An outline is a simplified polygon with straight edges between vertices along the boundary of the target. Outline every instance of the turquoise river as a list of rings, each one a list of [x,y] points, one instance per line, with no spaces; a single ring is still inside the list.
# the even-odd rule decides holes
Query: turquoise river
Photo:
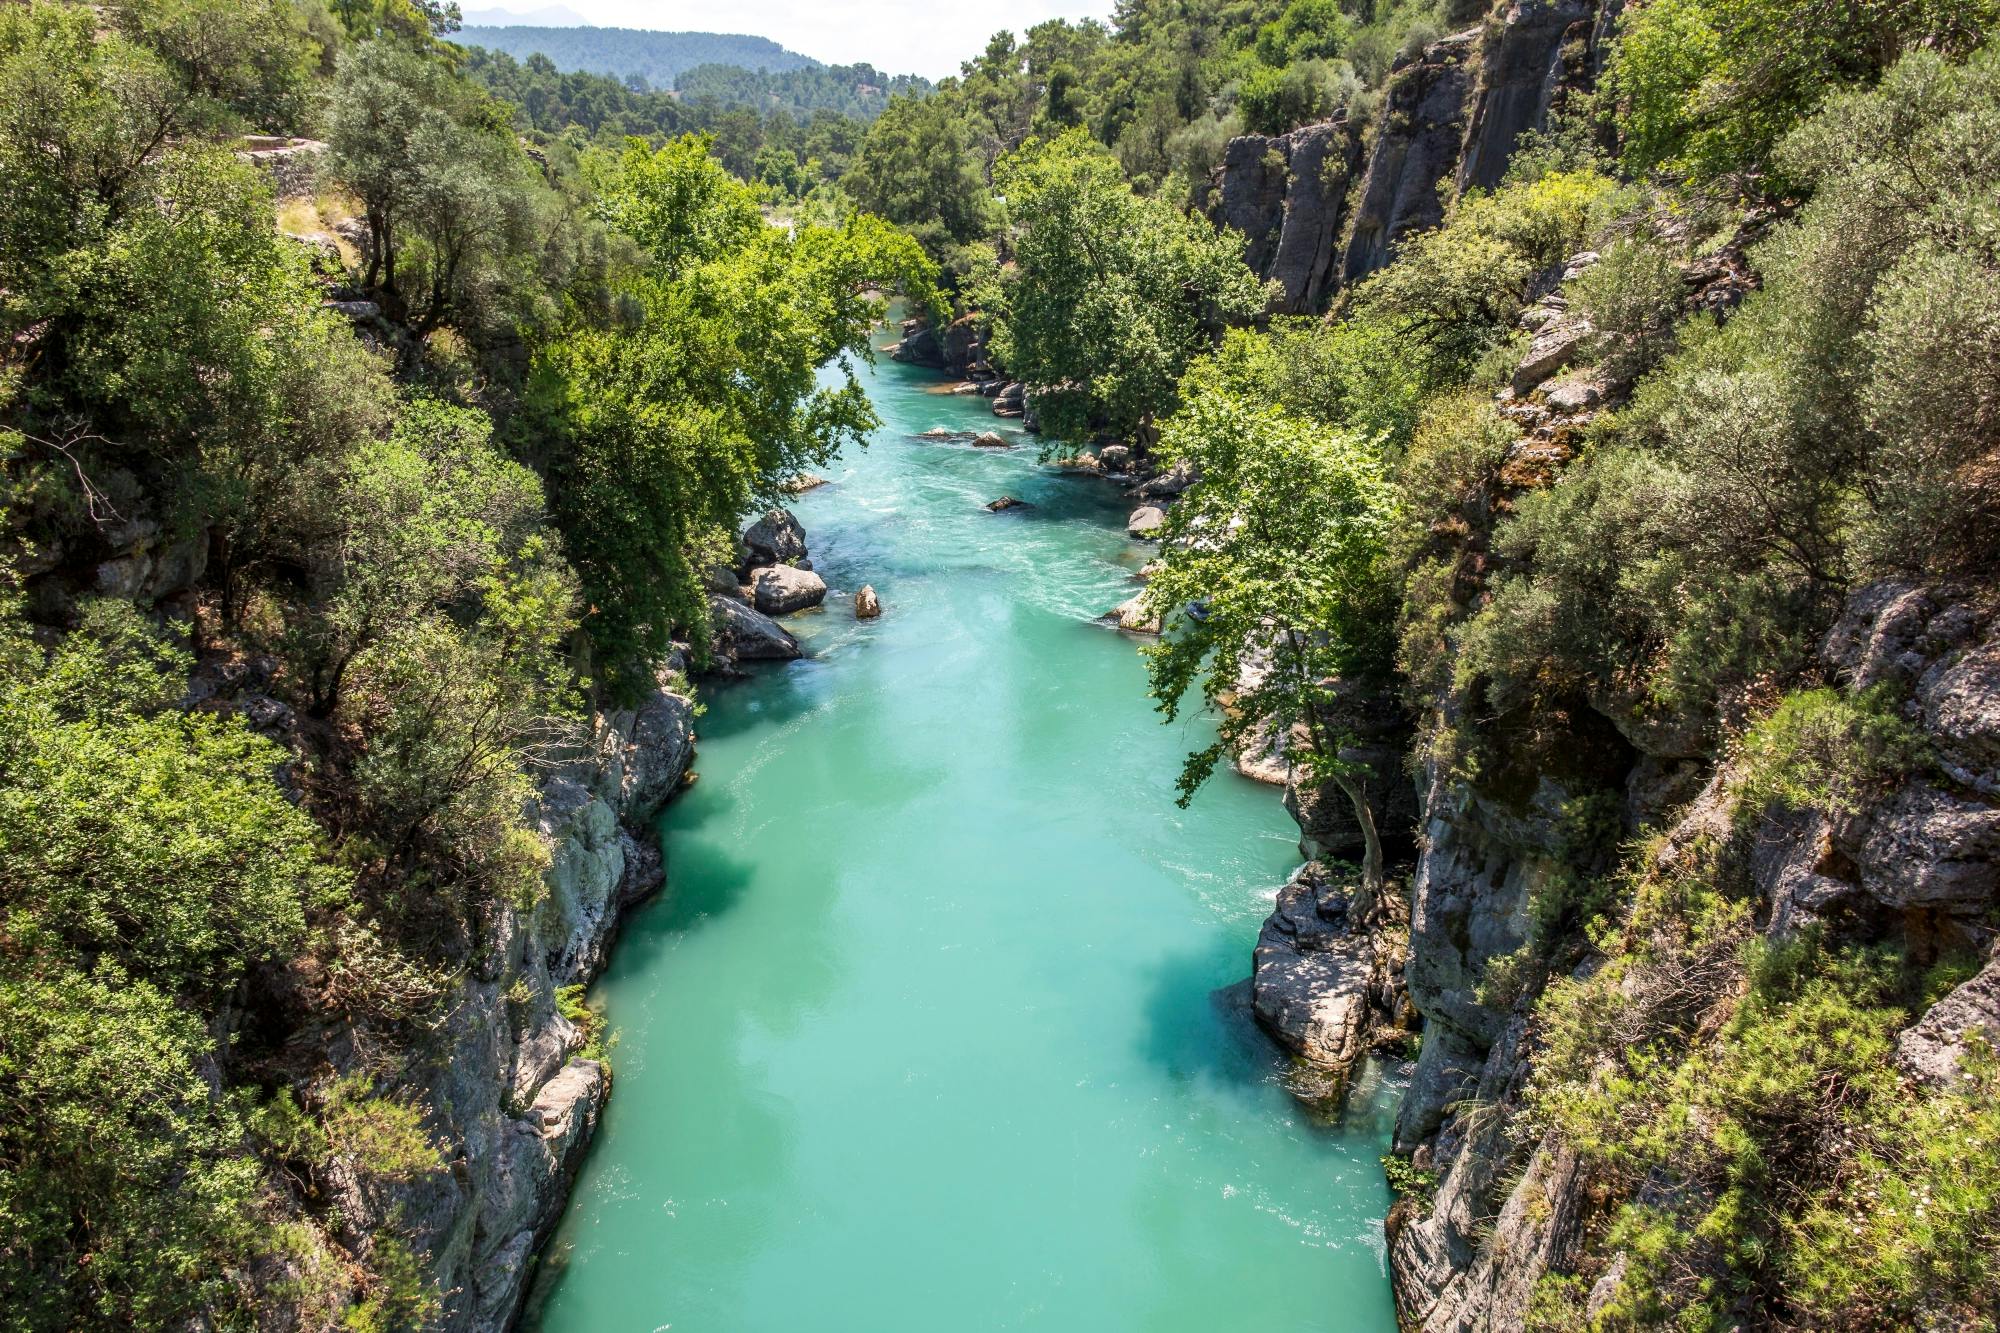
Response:
[[[1393,1094],[1367,1079],[1342,1126],[1315,1123],[1282,1089],[1282,1060],[1221,989],[1246,977],[1258,924],[1299,855],[1277,791],[1224,773],[1183,812],[1172,799],[1180,757],[1202,740],[1198,723],[1164,726],[1148,701],[1137,643],[1092,621],[1131,593],[1146,551],[1122,533],[1129,503],[1111,483],[1037,467],[1034,442],[995,420],[984,401],[939,394],[936,376],[883,360],[863,375],[885,425],[794,506],[831,593],[823,610],[791,618],[809,660],[758,669],[748,682],[705,689],[697,782],[664,817],[668,890],[629,920],[598,990],[616,1030],[615,1091],[555,1243],[531,1319],[546,1333],[950,1333],[1016,1328],[1075,1333],[1384,1333],[1395,1328],[1380,1231],[1389,1198],[1379,1167]],[[1021,445],[1004,451],[915,439],[928,428],[996,428]],[[881,620],[856,623],[850,593],[869,582],[883,599]],[[997,515],[982,505],[1005,493],[1034,505]]]

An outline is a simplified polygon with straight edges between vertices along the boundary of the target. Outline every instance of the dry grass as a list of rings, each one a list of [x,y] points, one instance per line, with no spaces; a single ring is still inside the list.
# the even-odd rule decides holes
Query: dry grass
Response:
[[[331,237],[339,249],[343,263],[353,267],[361,261],[356,248],[334,230],[336,224],[360,215],[360,202],[352,196],[338,190],[322,190],[313,196],[280,200],[277,207],[276,221],[279,231],[288,235],[301,236],[318,233]]]

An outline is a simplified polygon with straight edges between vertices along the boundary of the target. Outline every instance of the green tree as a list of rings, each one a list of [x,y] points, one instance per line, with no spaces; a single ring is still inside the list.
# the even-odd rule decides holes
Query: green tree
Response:
[[[865,211],[913,229],[934,257],[944,258],[951,247],[966,244],[985,233],[988,213],[985,184],[969,156],[969,132],[950,98],[905,96],[893,100],[872,126],[856,153],[843,184]]]
[[[1263,293],[1241,261],[1241,238],[1157,199],[1140,199],[1123,180],[1116,162],[1074,129],[1047,144],[1032,146],[1003,164],[1001,184],[1018,229],[1013,241],[1015,265],[1004,288],[1004,313],[996,324],[995,348],[1003,361],[1028,387],[1036,410],[1049,433],[1078,439],[1091,431],[1144,439],[1177,402],[1176,385],[1193,357],[1215,344],[1228,324],[1258,313]]]
[[[538,175],[506,126],[505,111],[460,82],[441,61],[391,43],[370,41],[343,55],[327,102],[326,127],[332,173],[361,197],[370,238],[364,285],[377,290],[389,315],[408,320],[418,339],[452,319],[474,315],[475,300],[493,301],[492,289],[519,285],[514,270],[545,229],[550,205]]]
[[[1963,57],[2000,24],[2000,9],[1990,0],[1874,0],[1870,3],[1826,6],[1803,0],[1660,0],[1626,12],[1609,72],[1625,166],[1634,173],[1657,169],[1699,181],[1775,168],[1774,147],[1833,93],[1870,84],[1906,49],[1919,46]]]
[[[925,306],[935,271],[912,240],[873,217],[855,217],[836,229],[806,225],[789,232],[762,224],[748,189],[731,179],[692,136],[651,151],[639,146],[591,169],[602,185],[604,216],[646,246],[650,261],[622,295],[634,318],[616,329],[580,323],[538,352],[531,402],[534,437],[547,456],[554,508],[592,609],[584,623],[597,657],[594,676],[619,697],[644,686],[678,629],[705,639],[708,609],[698,570],[723,550],[717,540],[755,500],[775,500],[778,481],[824,462],[845,443],[860,443],[877,421],[847,359],[870,354],[868,335],[881,310],[870,288],[900,284]]]
[[[1167,422],[1161,441],[1163,457],[1191,465],[1201,477],[1168,512],[1159,570],[1145,589],[1147,605],[1164,619],[1163,638],[1147,650],[1151,693],[1170,722],[1194,688],[1217,722],[1217,740],[1190,755],[1178,783],[1184,805],[1223,757],[1241,752],[1255,736],[1303,730],[1308,742],[1302,761],[1309,776],[1336,784],[1349,799],[1366,841],[1364,875],[1371,890],[1383,884],[1383,855],[1360,767],[1346,760],[1336,704],[1338,678],[1381,674],[1390,660],[1395,588],[1387,544],[1399,517],[1397,499],[1374,442],[1349,432],[1330,432],[1270,408],[1248,404],[1224,392],[1196,396]]]

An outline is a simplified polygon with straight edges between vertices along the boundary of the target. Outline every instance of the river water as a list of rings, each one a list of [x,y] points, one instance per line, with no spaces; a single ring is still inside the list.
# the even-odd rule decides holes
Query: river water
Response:
[[[537,1305],[544,1333],[959,1333],[1013,1328],[1072,1333],[1387,1333],[1395,1327],[1380,1242],[1390,1095],[1364,1087],[1341,1126],[1315,1123],[1280,1086],[1282,1062],[1239,1009],[1212,993],[1245,977],[1258,925],[1298,855],[1275,789],[1223,773],[1183,812],[1172,799],[1180,757],[1204,739],[1198,723],[1163,726],[1148,704],[1136,643],[1091,621],[1130,594],[1146,551],[1122,535],[1129,502],[1103,480],[1053,474],[983,400],[938,395],[934,375],[883,360],[865,376],[885,426],[794,505],[832,594],[823,610],[791,619],[810,660],[760,669],[748,683],[706,689],[697,782],[665,815],[668,891],[631,917],[598,990],[617,1032],[614,1093],[554,1246]],[[1002,452],[914,439],[928,428],[995,429],[1023,444]],[[857,624],[849,594],[866,581],[882,596],[884,618]],[[981,506],[1005,493],[1035,506],[995,515]]]

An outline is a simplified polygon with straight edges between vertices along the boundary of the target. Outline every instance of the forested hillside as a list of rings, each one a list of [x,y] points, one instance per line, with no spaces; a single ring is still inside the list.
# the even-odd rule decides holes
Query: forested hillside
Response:
[[[694,138],[531,152],[438,36],[444,8],[391,0],[325,6],[280,0],[41,1],[0,6],[0,659],[0,1326],[17,1329],[494,1327],[510,1323],[609,1080],[598,1021],[579,1000],[624,904],[660,882],[645,825],[687,769],[690,709],[684,677],[710,650],[699,562],[726,546],[743,510],[869,427],[872,411],[855,382],[818,378],[829,357],[865,350],[878,285],[926,294],[929,268],[912,243],[870,220],[779,230]]]
[[[809,68],[819,63],[764,37],[706,32],[671,32],[611,27],[543,27],[512,25],[483,27],[469,25],[448,35],[455,42],[506,53],[520,60],[539,53],[562,69],[610,75],[622,81],[636,78],[654,89],[671,89],[682,72],[704,65],[717,64],[771,73]]]

